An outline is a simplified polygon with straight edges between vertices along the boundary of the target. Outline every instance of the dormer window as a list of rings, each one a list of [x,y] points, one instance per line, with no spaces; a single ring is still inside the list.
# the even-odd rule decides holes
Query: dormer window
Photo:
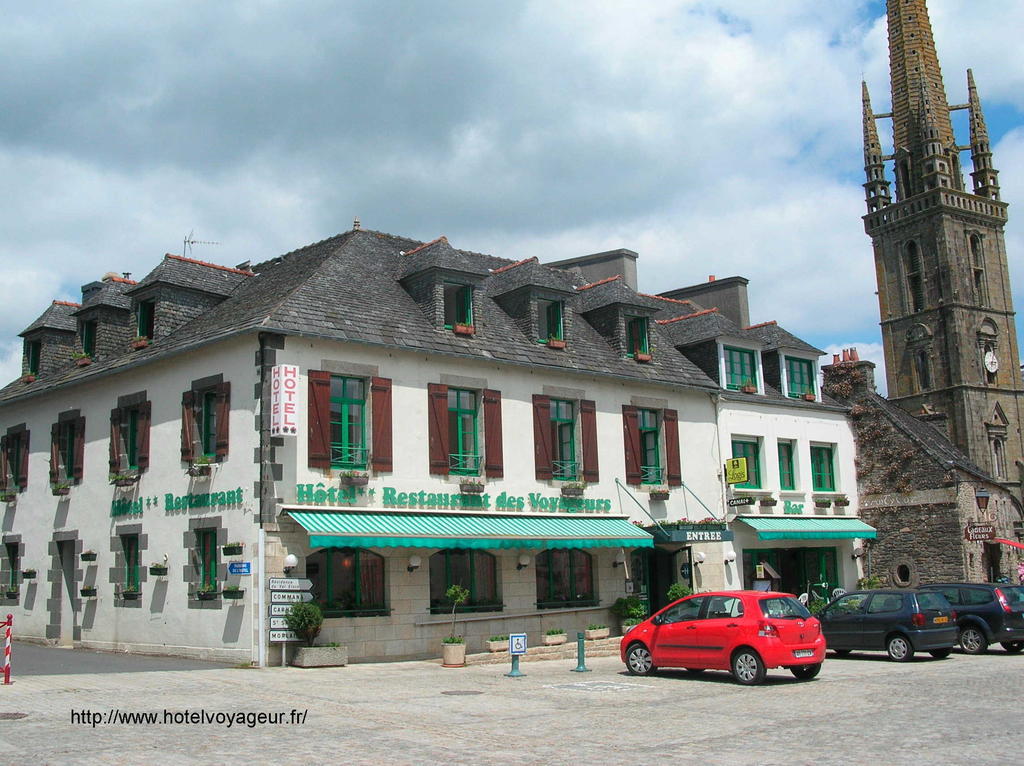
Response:
[[[627,355],[638,360],[650,359],[649,334],[649,319],[645,317],[628,317],[627,322]]]
[[[95,355],[97,323],[94,321],[85,321],[80,324],[80,337],[83,353],[90,357]]]
[[[785,361],[785,366],[787,381],[786,392],[789,397],[794,398],[813,397],[815,393],[815,366],[814,361],[786,356]]]
[[[41,341],[26,341],[25,346],[25,352],[27,369],[27,373],[31,375],[39,375],[41,348]]]
[[[725,387],[729,390],[738,390],[752,393],[757,392],[758,388],[757,353],[752,350],[725,346],[723,349],[724,353],[724,376]]]
[[[472,334],[474,321],[473,312],[473,293],[472,286],[463,284],[445,282],[444,287],[444,320],[446,329],[452,329],[462,334],[468,330]]]
[[[141,338],[151,339],[154,337],[155,315],[155,301],[140,301],[138,305],[137,314],[137,335]]]
[[[538,307],[539,326],[538,331],[538,341],[542,343],[552,341],[564,341],[564,301],[540,300]]]

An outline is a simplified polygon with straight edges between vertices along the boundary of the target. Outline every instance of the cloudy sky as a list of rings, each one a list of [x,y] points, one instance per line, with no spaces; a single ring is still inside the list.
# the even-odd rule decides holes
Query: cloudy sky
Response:
[[[18,335],[54,298],[78,300],[81,285],[111,271],[145,275],[165,252],[180,253],[187,233],[219,244],[194,246],[192,256],[225,264],[262,260],[348,229],[357,215],[366,227],[428,240],[444,233],[457,246],[507,257],[553,260],[624,246],[640,252],[640,289],[655,292],[736,273],[750,278],[752,319],[773,319],[823,348],[857,345],[866,357],[878,355],[877,307],[870,243],[863,230],[860,80],[868,80],[877,113],[889,110],[884,3],[879,0],[652,0],[625,2],[457,2],[195,1],[115,3],[82,0],[9,6],[0,35],[0,377],[9,380],[21,372]],[[966,67],[972,66],[986,110],[1005,200],[1024,204],[1024,3],[1001,0],[929,0],[950,103],[966,102]],[[1013,206],[1007,236],[1013,275],[1024,274],[1021,226]],[[889,125],[879,122],[883,142],[892,141]]]

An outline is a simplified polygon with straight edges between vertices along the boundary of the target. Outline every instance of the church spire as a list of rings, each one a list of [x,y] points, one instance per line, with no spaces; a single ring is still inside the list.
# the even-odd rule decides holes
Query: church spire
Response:
[[[890,204],[891,200],[890,187],[885,175],[884,161],[867,84],[862,81],[863,134],[864,138],[864,168],[866,176],[865,190],[868,212],[873,212]]]
[[[971,153],[974,170],[971,174],[975,194],[995,200],[999,199],[998,171],[993,168],[989,138],[980,100],[975,83],[972,70],[967,69],[969,102]]]

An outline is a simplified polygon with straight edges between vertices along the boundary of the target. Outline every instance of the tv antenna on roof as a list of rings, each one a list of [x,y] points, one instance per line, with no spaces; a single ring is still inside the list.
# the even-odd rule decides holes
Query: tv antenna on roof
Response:
[[[184,257],[187,255],[192,253],[192,248],[194,244],[209,245],[219,245],[219,242],[209,241],[202,241],[194,239],[194,229],[189,232],[189,234],[184,238],[182,256]]]

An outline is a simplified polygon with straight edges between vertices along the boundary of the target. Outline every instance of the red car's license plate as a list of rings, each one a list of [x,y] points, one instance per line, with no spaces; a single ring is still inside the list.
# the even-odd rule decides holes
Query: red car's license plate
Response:
[[[797,650],[792,653],[795,658],[801,658],[812,657],[814,654],[814,650]]]

